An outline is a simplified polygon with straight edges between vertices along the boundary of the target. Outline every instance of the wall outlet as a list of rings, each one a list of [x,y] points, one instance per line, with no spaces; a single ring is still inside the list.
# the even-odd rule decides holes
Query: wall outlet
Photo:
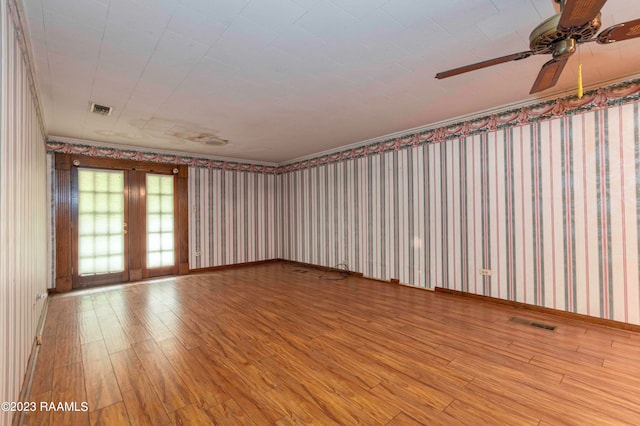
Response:
[[[196,258],[197,257],[201,255],[201,252],[200,251],[196,251],[195,254]]]
[[[491,270],[489,269],[479,269],[480,275],[487,276],[491,276]]]

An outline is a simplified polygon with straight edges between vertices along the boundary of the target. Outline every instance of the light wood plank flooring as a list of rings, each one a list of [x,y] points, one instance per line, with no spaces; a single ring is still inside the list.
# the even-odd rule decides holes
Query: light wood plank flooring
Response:
[[[37,412],[26,415],[26,424],[146,424],[153,425],[176,424],[328,424],[403,425],[430,424],[515,424],[519,425],[566,424],[640,424],[640,335],[534,312],[353,277],[342,280],[320,280],[322,272],[286,263],[264,265],[80,292],[52,297],[31,393],[32,401],[87,401],[88,412]],[[510,321],[513,315],[556,325],[555,332],[535,328]],[[329,272],[323,278],[338,278]]]

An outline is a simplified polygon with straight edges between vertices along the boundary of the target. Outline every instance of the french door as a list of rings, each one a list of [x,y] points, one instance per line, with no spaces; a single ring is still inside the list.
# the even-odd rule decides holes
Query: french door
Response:
[[[127,183],[128,172],[124,170],[110,170],[79,168],[75,174],[73,189],[77,199],[77,208],[73,220],[75,238],[74,251],[75,264],[74,287],[129,281],[127,220],[128,216],[128,187]]]
[[[177,274],[179,270],[176,229],[178,224],[176,212],[178,200],[176,193],[177,169],[143,170],[136,169],[94,167],[89,160],[87,167],[80,162],[71,171],[71,188],[72,288],[80,288],[97,285],[125,282],[165,275]]]
[[[145,250],[146,254],[145,259],[146,275],[150,277],[171,274],[177,272],[176,267],[175,236],[174,232],[175,216],[174,176],[147,173],[145,181],[146,195],[146,227]]]

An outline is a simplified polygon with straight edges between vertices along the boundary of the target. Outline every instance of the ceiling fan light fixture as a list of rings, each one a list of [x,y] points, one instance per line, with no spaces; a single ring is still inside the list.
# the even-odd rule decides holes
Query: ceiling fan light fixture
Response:
[[[556,43],[552,54],[554,58],[560,58],[572,55],[576,50],[576,41],[572,38],[567,38],[569,39],[562,40]]]

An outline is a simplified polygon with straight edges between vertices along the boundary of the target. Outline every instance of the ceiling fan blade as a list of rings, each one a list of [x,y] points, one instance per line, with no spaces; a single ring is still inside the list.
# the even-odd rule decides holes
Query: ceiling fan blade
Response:
[[[558,24],[558,28],[566,28],[579,27],[584,25],[597,17],[607,0],[566,0],[562,9],[562,14]]]
[[[533,85],[530,94],[542,91],[552,87],[556,84],[561,73],[569,58],[569,56],[559,58],[555,58],[544,64],[539,73],[536,80]]]
[[[497,58],[492,59],[461,67],[442,72],[436,74],[435,78],[442,79],[479,69],[503,63],[513,61],[524,59],[530,57],[534,53],[531,51],[525,51]]]
[[[603,44],[611,43],[640,37],[640,19],[634,20],[618,24],[610,27],[602,31],[597,38],[598,43]]]

